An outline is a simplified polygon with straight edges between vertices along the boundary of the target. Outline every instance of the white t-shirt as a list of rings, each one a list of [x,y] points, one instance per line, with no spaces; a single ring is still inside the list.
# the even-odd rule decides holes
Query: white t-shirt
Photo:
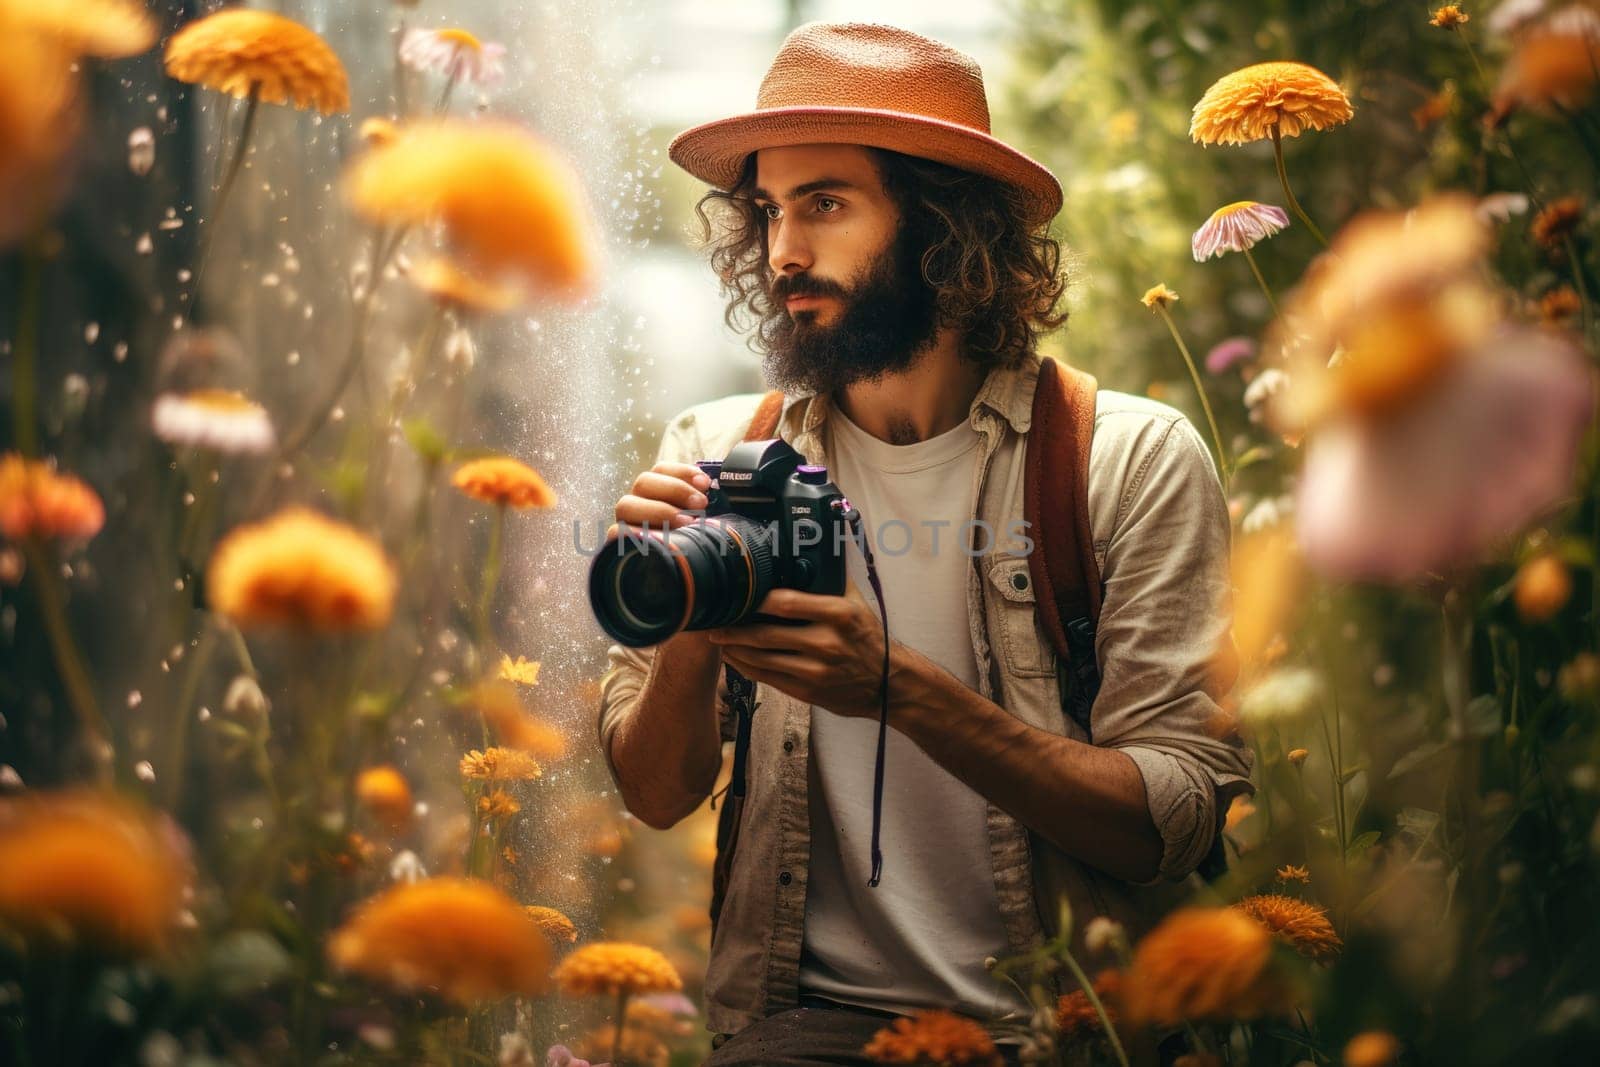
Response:
[[[983,1018],[1030,1010],[1018,990],[984,970],[983,958],[1009,954],[989,857],[985,800],[891,726],[887,736],[881,836],[883,867],[879,886],[868,888],[877,718],[847,718],[813,706],[810,736],[810,865],[799,979],[801,990],[851,1004],[904,1012],[936,1006]],[[920,652],[975,690],[978,666],[968,629],[966,525],[974,514],[972,488],[981,437],[966,421],[931,439],[905,446],[891,445],[868,434],[835,407],[828,422],[832,480],[860,512],[887,603],[890,636]],[[876,612],[877,606],[860,552],[847,542],[847,574]]]

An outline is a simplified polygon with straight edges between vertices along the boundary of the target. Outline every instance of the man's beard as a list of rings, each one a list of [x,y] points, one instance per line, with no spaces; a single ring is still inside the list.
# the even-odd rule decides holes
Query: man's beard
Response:
[[[770,386],[791,394],[831,393],[857,382],[870,382],[910,368],[932,346],[941,323],[936,291],[923,280],[920,263],[926,242],[910,227],[902,225],[888,248],[874,258],[863,275],[848,287],[804,273],[776,278],[770,289],[778,317],[763,332],[768,348],[762,365]],[[830,296],[842,306],[832,325],[819,325],[817,311],[803,311],[792,317],[783,307],[784,300],[795,295]]]

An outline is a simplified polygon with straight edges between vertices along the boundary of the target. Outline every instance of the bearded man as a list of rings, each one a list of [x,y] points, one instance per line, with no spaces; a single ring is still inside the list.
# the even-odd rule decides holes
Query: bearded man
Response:
[[[1250,759],[1217,704],[1234,681],[1227,663],[1230,522],[1213,461],[1195,427],[1173,407],[1111,390],[1098,391],[1089,464],[1088,519],[1105,591],[1093,648],[1101,679],[1086,731],[1064,713],[1056,654],[1037,621],[1025,549],[1015,543],[1041,334],[1062,324],[1060,246],[1045,230],[1062,203],[1059,183],[1045,168],[991,136],[980,68],[967,55],[892,26],[816,23],[790,34],[761,87],[756,111],[693,128],[673,140],[670,158],[713,187],[698,207],[734,324],[750,318],[769,384],[784,393],[775,433],[831,476],[864,517],[890,623],[886,781],[873,782],[884,637],[860,552],[848,551],[849,591],[843,598],[777,588],[758,607],[810,625],[753,624],[679,633],[650,650],[611,646],[598,717],[601,748],[627,808],[650,827],[669,828],[708,800],[733,736],[725,665],[756,684],[743,811],[719,853],[721,885],[704,993],[716,1064],[868,1063],[861,1049],[891,1019],[937,1006],[993,1023],[1010,1062],[1035,1005],[985,964],[1038,947],[1070,906],[1074,948],[1091,968],[1113,962],[1086,954],[1084,926],[1105,915],[1135,935],[1191,890],[1232,796],[1249,791]],[[711,485],[693,460],[721,458],[746,435],[763,397],[751,394],[698,403],[669,422],[654,468],[639,475],[615,508],[618,525],[683,525]],[[881,816],[882,880],[867,883]]]

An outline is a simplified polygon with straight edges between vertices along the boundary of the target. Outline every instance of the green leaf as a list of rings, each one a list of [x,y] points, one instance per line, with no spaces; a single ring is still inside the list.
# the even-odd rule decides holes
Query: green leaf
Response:
[[[1381,835],[1378,831],[1368,831],[1359,835],[1350,841],[1346,849],[1346,858],[1355,858],[1361,855],[1377,843]]]
[[[1399,831],[1420,841],[1426,839],[1440,821],[1440,815],[1433,811],[1412,807],[1404,807],[1396,817],[1396,826]]]
[[[431,464],[439,463],[446,458],[449,450],[447,441],[425,418],[414,418],[403,421],[402,431],[407,441],[420,458]]]
[[[1392,780],[1410,772],[1444,751],[1450,746],[1444,741],[1429,741],[1413,749],[1398,759],[1391,768],[1387,778]]]

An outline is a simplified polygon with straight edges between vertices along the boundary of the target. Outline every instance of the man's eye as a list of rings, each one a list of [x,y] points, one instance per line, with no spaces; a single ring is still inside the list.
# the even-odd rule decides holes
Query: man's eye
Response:
[[[768,220],[775,221],[779,218],[780,210],[776,205],[761,205],[761,210],[765,215]]]
[[[817,207],[819,211],[831,211],[839,206],[838,202],[828,197],[820,197],[817,202]],[[831,205],[831,207],[825,208],[824,205]]]

